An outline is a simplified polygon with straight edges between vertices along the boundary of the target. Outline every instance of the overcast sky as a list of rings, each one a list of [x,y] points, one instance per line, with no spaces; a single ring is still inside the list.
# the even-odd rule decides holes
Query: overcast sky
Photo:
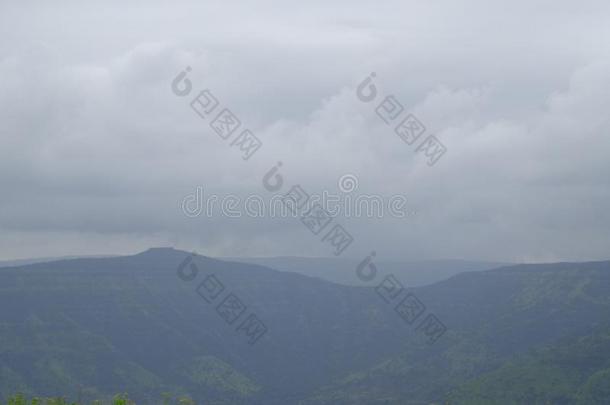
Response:
[[[187,218],[180,209],[181,200],[199,186],[207,193],[270,196],[262,185],[262,176],[279,160],[286,185],[299,184],[310,193],[337,192],[337,180],[346,173],[358,177],[358,193],[402,194],[415,214],[404,218],[334,218],[355,237],[345,256],[362,257],[374,249],[380,258],[426,259],[453,258],[513,261],[608,260],[610,239],[610,3],[606,1],[398,1],[334,1],[185,2],[180,4],[141,2],[1,2],[0,12],[0,259],[67,255],[132,253],[154,246],[173,246],[215,256],[330,256],[332,250],[294,218]],[[448,148],[446,154],[432,167],[375,114],[376,103],[362,103],[356,96],[356,86],[373,71],[380,96],[392,94]],[[193,95],[206,87],[263,142],[263,147],[247,162],[188,107]],[[171,81],[187,66],[191,66],[192,97],[177,97],[171,90]]]

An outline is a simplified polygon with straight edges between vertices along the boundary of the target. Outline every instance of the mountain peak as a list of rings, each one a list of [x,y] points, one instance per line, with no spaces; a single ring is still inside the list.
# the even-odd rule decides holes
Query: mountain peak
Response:
[[[173,247],[153,247],[135,255],[134,256],[160,258],[185,257],[189,255],[195,255],[201,257],[206,257],[195,252],[176,249]]]
[[[158,252],[174,252],[179,251],[173,247],[169,246],[165,247],[154,247],[150,248],[143,252],[142,253],[142,254]]]
[[[178,255],[185,256],[191,253],[189,252],[178,250],[172,247],[153,247],[139,253],[135,254],[135,256],[158,257],[170,257]]]

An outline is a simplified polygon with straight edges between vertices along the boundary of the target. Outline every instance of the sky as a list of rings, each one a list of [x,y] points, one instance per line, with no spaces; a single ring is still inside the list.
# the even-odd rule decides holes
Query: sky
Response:
[[[171,246],[212,256],[333,256],[333,248],[321,239],[334,224],[341,224],[354,240],[341,255],[360,259],[375,250],[378,258],[413,260],[458,259],[528,262],[601,260],[609,258],[610,232],[610,117],[610,4],[606,1],[462,1],[321,2],[238,1],[132,2],[1,2],[0,12],[0,259],[94,254],[129,254],[157,246]],[[186,216],[182,203],[200,187],[205,195],[271,198],[274,194],[263,185],[263,177],[279,162],[284,185],[280,195],[296,184],[311,194],[327,191],[343,197],[356,195],[403,196],[408,216],[358,217],[336,214],[329,226],[315,235],[297,218],[208,215]],[[209,125],[215,116],[201,118],[189,104],[205,88],[219,100],[219,108],[228,108],[263,144],[247,161],[231,141],[222,139]],[[423,153],[402,140],[375,112],[381,101],[391,94],[404,108],[403,116],[413,114],[427,129],[422,139],[433,134],[447,150],[432,167]],[[171,82],[188,67],[192,89],[188,96],[175,95]],[[358,96],[358,86],[373,72],[377,99],[364,103]],[[357,180],[357,187],[348,193],[340,188],[345,175]]]

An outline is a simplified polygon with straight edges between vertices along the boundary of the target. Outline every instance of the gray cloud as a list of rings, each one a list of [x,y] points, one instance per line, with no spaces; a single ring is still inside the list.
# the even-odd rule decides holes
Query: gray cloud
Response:
[[[358,175],[361,193],[404,194],[419,214],[409,219],[342,219],[357,240],[347,254],[359,256],[375,248],[384,257],[513,260],[578,260],[607,258],[609,140],[606,108],[610,100],[610,79],[607,17],[610,6],[603,2],[537,2],[527,5],[504,2],[467,1],[458,5],[448,1],[429,4],[394,2],[374,6],[368,3],[310,3],[288,6],[284,3],[191,3],[180,6],[157,3],[127,7],[117,2],[103,2],[94,6],[73,2],[53,6],[35,2],[0,6],[0,187],[0,255],[5,258],[93,253],[128,253],[154,245],[170,245],[218,255],[327,255],[331,252],[296,220],[272,218],[185,218],[179,210],[180,200],[199,185],[213,193],[263,193],[261,178],[279,159],[288,185],[298,183],[312,193],[337,189],[336,180],[346,172]],[[264,148],[247,163],[190,110],[187,100],[175,97],[170,90],[171,79],[188,64],[194,69],[190,77],[196,90],[210,88],[264,143]],[[450,149],[433,168],[375,115],[374,106],[361,103],[355,96],[355,86],[373,70],[381,94],[392,94]]]

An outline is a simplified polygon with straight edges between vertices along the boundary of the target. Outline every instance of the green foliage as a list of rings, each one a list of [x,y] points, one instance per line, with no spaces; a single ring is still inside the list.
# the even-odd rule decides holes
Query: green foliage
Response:
[[[597,372],[590,377],[582,387],[577,397],[579,405],[600,405],[607,404],[610,400],[610,368],[608,368]]]
[[[69,402],[63,398],[42,398],[34,397],[29,401],[22,392],[8,398],[6,405],[85,405],[84,403],[78,402]],[[95,400],[91,402],[91,405],[137,405],[134,401],[130,400],[127,394],[116,394],[109,403],[99,400]],[[171,396],[164,395],[164,404],[171,405],[169,404],[184,405],[196,405],[196,403],[191,399],[187,397],[179,397],[175,402],[171,402]]]
[[[237,372],[228,364],[212,356],[201,356],[194,359],[189,366],[184,371],[184,376],[190,381],[198,386],[209,386],[223,393],[223,397],[234,396],[245,398],[259,391],[260,387],[255,384],[245,376]]]
[[[569,404],[594,405],[608,404],[610,400],[610,351],[610,331],[609,333],[589,336],[535,351],[528,355],[517,358],[498,369],[482,375],[456,388],[447,398],[450,404]]]
[[[8,399],[7,405],[28,405],[26,400],[23,394],[20,393]]]
[[[81,405],[74,402],[69,402],[62,398],[46,398],[44,399],[36,397],[32,398],[29,402],[23,393],[19,393],[15,395],[10,397],[9,397],[7,401],[7,405]]]
[[[118,394],[116,395],[115,395],[112,401],[112,405],[134,405],[134,402],[133,402],[129,400],[127,394]]]

